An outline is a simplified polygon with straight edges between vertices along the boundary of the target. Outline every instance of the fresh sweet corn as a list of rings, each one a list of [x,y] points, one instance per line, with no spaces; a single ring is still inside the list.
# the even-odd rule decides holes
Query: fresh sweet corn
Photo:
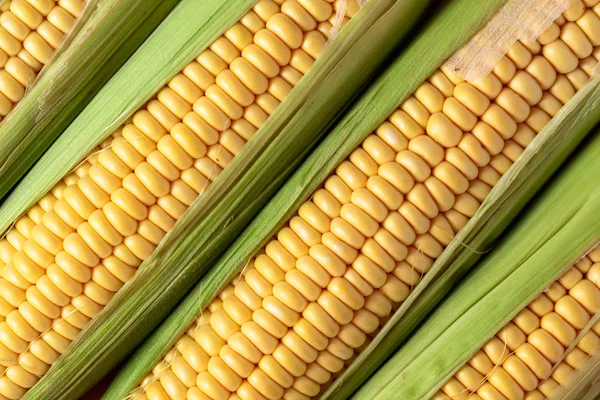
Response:
[[[312,64],[325,45],[335,13],[332,4],[319,0],[288,0],[284,2],[261,0],[246,15],[182,70],[121,128],[71,174],[62,180],[24,216],[19,219],[0,244],[0,364],[4,365],[0,380],[0,398],[19,399],[39,380],[80,331],[104,306],[151,253],[174,223],[231,160],[286,96]],[[351,17],[355,9],[349,8],[346,16]]]
[[[546,290],[522,310],[475,354],[454,376],[445,383],[432,399],[461,399],[488,400],[501,398],[534,400],[545,399],[577,369],[587,357],[600,351],[600,323],[596,323],[583,336],[568,354],[564,354],[600,309],[600,248],[596,248],[580,260]]]
[[[85,6],[85,0],[9,0],[4,3],[0,11],[0,117],[5,117],[22,98],[28,85],[61,45],[65,36],[73,28],[76,18],[82,13]]]
[[[575,13],[584,3],[578,2],[554,23],[561,26],[553,39],[548,35],[556,30],[554,25],[536,42],[517,42],[486,78],[467,84],[446,68],[439,69],[374,132],[336,170],[266,246],[251,261],[245,271],[221,293],[133,394],[133,399],[310,398],[319,394],[359,353],[407,296],[454,236],[467,223],[497,181],[560,108],[587,81],[598,61],[596,28],[600,28],[599,6]],[[571,40],[575,36],[585,43]],[[578,29],[583,35],[571,34]],[[587,51],[576,50],[587,45]]]

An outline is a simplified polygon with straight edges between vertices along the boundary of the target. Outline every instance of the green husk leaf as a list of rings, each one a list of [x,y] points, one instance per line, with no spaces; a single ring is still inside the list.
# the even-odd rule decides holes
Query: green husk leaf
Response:
[[[438,8],[431,21],[418,34],[415,40],[406,48],[332,130],[321,144],[286,183],[237,240],[218,261],[178,307],[128,361],[107,392],[105,399],[120,399],[128,394],[174,343],[218,292],[244,267],[250,258],[277,231],[341,161],[359,144],[448,57],[473,35],[498,8],[503,1],[485,1],[476,6],[469,0],[456,0]],[[461,19],[461,29],[449,29],[459,15]]]
[[[0,200],[4,199],[17,182],[49,147],[106,82],[125,62],[176,4],[180,0],[90,0],[76,28],[76,34],[71,36],[46,67],[18,105],[0,125]],[[22,212],[42,196],[34,190],[9,201]],[[0,232],[4,231],[10,224],[5,217],[0,217]],[[12,221],[20,212],[12,212]],[[36,186],[30,181],[24,185]],[[47,184],[39,187],[47,189]]]
[[[327,47],[299,84],[207,190],[190,208],[135,276],[112,300],[108,305],[86,328],[65,354],[54,365],[49,372],[27,395],[27,399],[70,399],[79,396],[128,353],[151,331],[197,281],[292,173],[344,108],[365,85],[381,64],[407,33],[429,2],[420,0],[380,0],[367,3]]]
[[[543,191],[523,213],[500,242],[455,289],[397,353],[370,378],[356,394],[355,398],[385,399],[392,395],[407,399],[425,399],[433,395],[482,345],[523,308],[600,240],[600,219],[596,218],[600,210],[600,188],[597,184],[597,178],[600,174],[600,134],[596,129],[593,135],[580,146]],[[560,135],[576,135],[579,127],[576,123],[571,130],[566,129],[553,137],[561,142]],[[573,111],[579,115],[586,111]],[[550,155],[545,150],[540,155]]]

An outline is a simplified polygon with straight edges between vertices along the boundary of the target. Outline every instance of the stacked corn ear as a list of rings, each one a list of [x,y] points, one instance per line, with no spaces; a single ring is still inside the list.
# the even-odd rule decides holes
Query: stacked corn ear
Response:
[[[3,366],[0,381],[0,395],[10,399],[19,399],[32,387],[83,328],[130,278],[195,199],[206,189],[288,94],[325,46],[338,5],[319,0],[289,0],[279,4],[270,0],[261,0],[237,23],[228,30],[179,73],[127,122],[114,133],[71,174],[67,176],[22,217],[0,242],[2,273],[0,280],[0,362]],[[356,2],[346,9],[346,18],[350,18],[358,10]]]
[[[115,72],[120,68],[180,0],[86,0],[14,0],[2,2],[3,6],[0,24],[1,44],[0,49],[5,56],[0,57],[3,64],[1,114],[3,121],[0,129],[0,198],[4,199],[21,178],[44,153],[56,139]],[[30,197],[21,203],[28,209],[40,197]],[[23,97],[24,87],[36,76],[35,84],[29,85]],[[1,224],[0,230],[6,231],[7,221]],[[15,100],[22,98],[18,107],[14,108]],[[70,29],[70,34],[65,39],[65,32]],[[13,214],[8,224],[16,218]],[[73,27],[74,17],[79,15]],[[38,74],[42,65],[46,65],[42,71]],[[62,43],[60,50],[54,51]],[[7,115],[10,108],[14,110]]]
[[[546,126],[505,177],[496,186],[475,216],[457,235],[434,264],[419,286],[415,288],[407,300],[393,314],[381,332],[342,376],[323,394],[323,398],[346,398],[359,388],[400,346],[453,287],[459,283],[478,260],[485,256],[488,250],[494,247],[503,230],[509,230],[517,214],[523,207],[562,164],[600,120],[598,106],[598,79],[595,75]],[[408,391],[397,390],[406,386],[403,382],[404,373],[401,368],[419,353],[404,352],[404,355],[411,354],[383,372],[364,390],[359,391],[357,397],[384,398],[391,395],[406,398]],[[552,31],[572,17],[574,9],[580,15],[598,2],[574,2],[572,8],[556,21],[542,37]],[[586,17],[598,18],[590,13]],[[573,255],[573,249],[567,253]],[[424,370],[430,370],[427,365]],[[421,378],[414,379],[420,382]]]
[[[241,275],[227,285],[134,393],[140,398],[157,399],[207,398],[310,398],[318,395],[364,348],[406,298],[455,235],[468,222],[493,187],[535,137],[570,98],[585,85],[598,62],[593,46],[600,44],[598,11],[577,2],[535,42],[516,42],[487,78],[467,84],[446,68],[439,69],[387,118],[336,170],[264,248],[249,263]]]
[[[536,400],[549,398],[586,360],[600,351],[600,323],[592,320],[600,310],[600,248],[596,248],[580,260],[534,300],[525,307],[444,384],[431,399],[519,399]]]
[[[195,283],[290,175],[324,134],[324,130],[364,85],[384,59],[408,32],[416,21],[415,16],[426,8],[428,2],[416,0],[397,1],[369,2],[331,42],[301,82],[267,120],[201,197],[195,201],[138,272],[113,298],[103,311],[90,322],[79,337],[43,378],[27,393],[26,398],[75,398],[79,396],[120,360],[126,356]],[[197,17],[193,1],[183,1],[165,21],[170,28],[164,30],[163,25],[148,39],[156,45],[172,35],[177,44],[186,48],[202,48],[210,43],[205,41],[240,17],[246,9],[222,7],[223,1],[210,0],[212,18]],[[91,134],[85,122],[101,126],[108,120],[103,114],[103,98],[117,97],[118,82],[138,100],[137,93],[130,91],[125,77],[132,76],[135,86],[143,80],[131,75],[138,67],[145,68],[144,60],[153,55],[152,46],[145,44],[136,55],[101,92],[52,147],[50,152],[63,159],[56,151],[78,132],[76,125]],[[196,33],[205,39],[198,41],[195,36],[182,40],[178,37],[179,26],[190,28],[190,21],[201,20],[193,26],[203,25]],[[109,104],[107,113],[113,115],[118,109]],[[384,32],[389,41],[376,41]],[[48,152],[36,167],[48,160]],[[153,77],[149,77],[150,82],[157,82]],[[495,4],[499,0],[487,0]]]
[[[10,0],[4,3],[0,9],[0,117],[5,117],[22,98],[27,87],[50,59],[63,42],[65,37],[73,28],[76,18],[80,16],[86,3],[80,0]]]
[[[600,171],[600,136],[597,129],[588,137],[496,245],[467,276],[460,280],[452,291],[404,345],[354,394],[353,398],[386,399],[396,395],[400,398],[499,399],[581,399],[589,384],[593,388],[597,378],[598,342],[598,326],[600,293],[597,279],[599,260],[600,221],[595,217],[600,209],[600,191],[597,184]]]

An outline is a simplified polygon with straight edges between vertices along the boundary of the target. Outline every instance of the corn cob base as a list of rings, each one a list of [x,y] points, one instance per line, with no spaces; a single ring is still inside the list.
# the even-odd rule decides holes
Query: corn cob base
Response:
[[[577,2],[535,42],[517,42],[488,77],[469,84],[443,68],[435,73],[345,160],[266,247],[251,260],[244,272],[225,289],[131,396],[137,399],[306,399],[318,395],[359,353],[407,296],[454,236],[474,214],[491,189],[543,127],[572,95],[584,86],[600,58],[600,6],[593,7],[597,1]]]
[[[153,251],[166,233],[189,206],[208,186],[287,95],[312,64],[325,45],[338,5],[319,0],[262,1],[170,81],[162,90],[106,141],[71,174],[66,177],[20,219],[0,243],[0,399],[19,399],[39,380],[85,325],[95,316]],[[346,21],[357,11],[357,3],[346,9]]]
[[[81,0],[10,0],[5,2],[0,10],[0,117],[5,117],[22,98],[28,85],[35,77],[45,64],[49,62],[56,49],[58,49],[73,26],[77,17],[83,12],[85,1]]]
[[[477,400],[516,399],[541,400],[550,396],[588,356],[600,352],[600,323],[595,323],[570,352],[565,355],[566,349],[572,346],[580,332],[589,324],[591,319],[600,309],[600,248],[596,248],[571,268],[545,291],[525,308],[478,351],[441,389],[432,399],[470,399]]]

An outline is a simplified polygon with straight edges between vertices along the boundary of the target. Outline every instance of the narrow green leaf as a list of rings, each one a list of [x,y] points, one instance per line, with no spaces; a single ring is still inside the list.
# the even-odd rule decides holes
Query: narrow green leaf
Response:
[[[573,156],[536,199],[519,217],[508,233],[444,301],[396,354],[372,376],[353,398],[385,399],[391,396],[407,399],[426,399],[433,395],[479,348],[517,313],[554,281],[579,258],[600,240],[600,188],[597,184],[600,173],[600,132],[596,130],[575,152]],[[564,134],[571,135],[575,133],[567,130]]]
[[[81,394],[117,363],[144,338],[192,287],[293,172],[324,134],[333,121],[365,85],[410,29],[427,6],[428,0],[380,0],[367,3],[326,48],[299,84],[207,190],[192,206],[134,277],[111,301],[105,309],[86,328],[63,357],[57,361],[46,376],[27,394],[26,399],[72,399]],[[195,13],[191,8],[181,17]],[[221,24],[223,31],[232,24]]]
[[[125,62],[180,0],[90,0],[76,32],[50,62],[18,105],[0,125],[0,201],[4,198],[18,181],[49,147],[106,82]],[[21,212],[42,196],[34,190],[9,201]],[[12,223],[3,216],[0,220],[0,233]],[[35,183],[29,181],[23,185],[37,187]],[[15,211],[10,213],[9,219],[14,219]],[[40,185],[40,191],[48,186]]]

